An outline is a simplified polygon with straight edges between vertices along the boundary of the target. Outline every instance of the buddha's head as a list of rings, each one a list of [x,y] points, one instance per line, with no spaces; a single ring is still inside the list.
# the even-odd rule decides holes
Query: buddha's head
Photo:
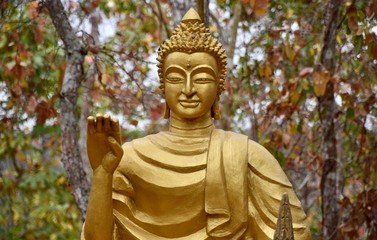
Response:
[[[198,118],[210,112],[212,117],[216,119],[220,118],[218,103],[219,97],[224,88],[224,81],[226,74],[226,57],[225,52],[218,40],[212,37],[208,29],[204,25],[195,10],[190,9],[186,14],[169,39],[162,43],[158,52],[158,72],[160,79],[160,88],[166,100],[166,109],[165,118],[170,117],[170,110],[180,117],[186,119],[193,119]]]

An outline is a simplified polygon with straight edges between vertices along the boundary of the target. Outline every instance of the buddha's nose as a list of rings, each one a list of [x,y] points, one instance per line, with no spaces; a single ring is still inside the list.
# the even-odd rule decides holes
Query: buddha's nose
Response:
[[[193,83],[192,79],[189,77],[188,77],[182,90],[182,93],[186,95],[188,97],[189,97],[193,96],[196,92],[196,90]]]

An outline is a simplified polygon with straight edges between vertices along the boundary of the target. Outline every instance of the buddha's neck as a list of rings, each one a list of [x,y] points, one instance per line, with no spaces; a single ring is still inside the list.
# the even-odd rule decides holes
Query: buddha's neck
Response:
[[[190,120],[186,119],[183,119],[179,117],[172,112],[171,114],[169,127],[169,131],[172,133],[181,135],[186,136],[199,136],[208,135],[212,132],[213,128],[213,124],[212,119],[210,113],[207,114],[199,118],[194,119]]]

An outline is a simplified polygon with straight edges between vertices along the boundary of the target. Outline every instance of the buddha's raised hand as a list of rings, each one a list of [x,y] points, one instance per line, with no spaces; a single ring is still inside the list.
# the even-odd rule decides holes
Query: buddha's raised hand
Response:
[[[96,118],[92,117],[88,117],[87,144],[87,148],[89,160],[94,173],[101,164],[105,171],[112,174],[117,167],[123,155],[123,150],[121,146],[121,140],[119,123],[117,119],[112,119],[107,115],[102,116],[101,114],[97,114]]]

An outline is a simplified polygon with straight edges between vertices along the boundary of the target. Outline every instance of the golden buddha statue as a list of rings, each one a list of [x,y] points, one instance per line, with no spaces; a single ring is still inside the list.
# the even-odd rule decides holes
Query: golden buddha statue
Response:
[[[166,117],[170,119],[168,130],[120,145],[120,134],[118,121],[102,115],[88,118],[88,137],[87,141],[88,153],[93,171],[93,177],[86,219],[83,229],[81,239],[91,240],[96,239],[141,239],[146,240],[161,239],[273,239],[278,221],[280,200],[285,192],[291,201],[292,228],[296,240],[310,239],[310,232],[306,223],[306,217],[288,179],[274,157],[262,146],[250,140],[244,135],[224,131],[214,128],[212,119],[220,119],[218,103],[226,73],[226,58],[222,46],[210,33],[201,21],[195,10],[190,9],[169,39],[162,44],[158,52],[160,87],[166,99]]]

